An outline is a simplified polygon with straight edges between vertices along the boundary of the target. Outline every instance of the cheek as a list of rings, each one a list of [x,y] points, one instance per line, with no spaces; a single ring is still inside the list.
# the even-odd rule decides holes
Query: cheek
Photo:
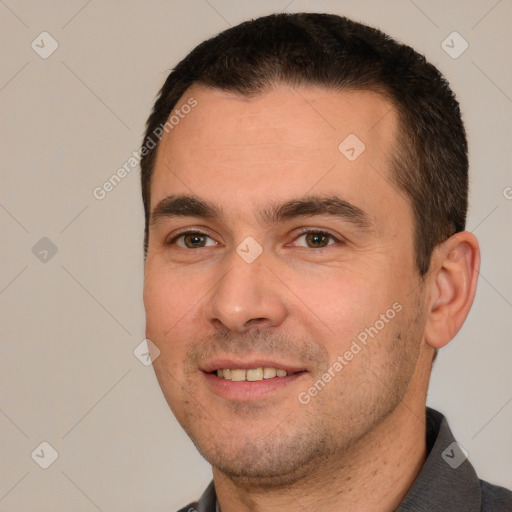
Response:
[[[168,351],[169,347],[173,347],[173,353],[180,354],[185,350],[184,342],[197,331],[203,320],[202,313],[204,289],[195,277],[184,277],[178,272],[172,271],[148,261],[146,265],[144,283],[144,303],[146,315],[146,336],[157,345],[162,352]]]
[[[369,268],[364,272],[352,270],[347,268],[334,270],[326,269],[324,275],[301,274],[294,277],[296,285],[290,288],[299,290],[297,295],[305,307],[309,318],[315,319],[329,331],[326,340],[331,339],[332,350],[341,351],[362,331],[374,325],[381,315],[390,309],[397,300],[398,292],[393,289],[393,283],[383,280],[380,273],[370,272]]]

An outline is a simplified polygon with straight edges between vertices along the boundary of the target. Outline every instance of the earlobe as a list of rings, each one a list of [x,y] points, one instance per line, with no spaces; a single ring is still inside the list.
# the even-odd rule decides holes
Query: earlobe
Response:
[[[443,347],[456,335],[467,317],[475,296],[480,264],[480,253],[477,238],[470,232],[464,231],[454,235],[435,249],[432,257],[430,274],[428,278],[430,289],[430,300],[425,335],[425,340],[427,344],[436,349]]]

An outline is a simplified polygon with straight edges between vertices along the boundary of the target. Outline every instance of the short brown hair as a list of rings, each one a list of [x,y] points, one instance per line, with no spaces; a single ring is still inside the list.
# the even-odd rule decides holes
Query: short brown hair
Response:
[[[148,151],[148,143],[157,128],[165,125],[178,101],[193,83],[250,96],[259,94],[278,83],[300,86],[314,85],[336,90],[368,90],[384,95],[396,108],[400,121],[400,131],[392,159],[392,180],[407,196],[412,207],[415,225],[415,244],[417,268],[421,276],[428,272],[432,251],[437,245],[456,232],[464,230],[467,210],[468,180],[467,141],[458,103],[446,80],[437,69],[411,47],[397,42],[379,30],[337,15],[308,13],[270,15],[245,22],[201,43],[172,70],[160,92],[148,122],[143,146],[147,150],[141,160],[142,193],[145,211],[145,250],[147,250],[151,178],[154,168],[158,143]]]

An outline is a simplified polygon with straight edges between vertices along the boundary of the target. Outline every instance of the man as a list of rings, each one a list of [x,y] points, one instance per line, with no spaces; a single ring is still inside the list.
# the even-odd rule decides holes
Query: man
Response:
[[[464,230],[467,206],[467,144],[457,101],[441,74],[409,47],[399,44],[379,31],[337,16],[321,14],[280,14],[249,21],[198,45],[169,75],[148,121],[142,161],[142,187],[146,218],[145,302],[148,338],[159,357],[153,361],[157,378],[173,413],[213,469],[213,482],[198,502],[182,509],[214,512],[317,510],[391,511],[512,510],[512,493],[479,480],[440,413],[425,408],[428,384],[435,353],[455,336],[469,312],[475,292],[480,259],[476,237]]]

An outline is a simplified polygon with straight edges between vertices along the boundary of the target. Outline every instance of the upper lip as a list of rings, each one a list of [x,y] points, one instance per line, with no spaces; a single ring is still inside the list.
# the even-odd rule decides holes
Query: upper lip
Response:
[[[241,358],[237,358],[218,358],[203,362],[200,368],[203,372],[210,373],[219,369],[249,369],[263,367],[270,367],[284,370],[288,373],[295,373],[307,370],[304,366],[267,359],[257,359]]]

